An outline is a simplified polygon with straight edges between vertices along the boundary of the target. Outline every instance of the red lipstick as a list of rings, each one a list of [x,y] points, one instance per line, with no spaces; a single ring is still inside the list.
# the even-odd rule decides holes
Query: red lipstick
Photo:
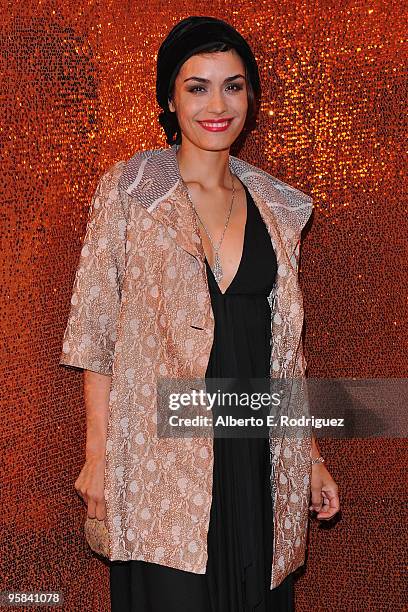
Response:
[[[227,130],[233,119],[234,118],[225,118],[221,119],[213,119],[198,121],[201,126],[208,131],[215,132],[219,132]]]

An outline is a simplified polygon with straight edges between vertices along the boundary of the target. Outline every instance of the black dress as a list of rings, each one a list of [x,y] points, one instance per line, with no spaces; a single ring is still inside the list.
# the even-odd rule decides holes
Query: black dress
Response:
[[[270,489],[270,469],[269,442],[267,437],[233,436],[220,430],[214,435],[213,497],[208,535],[208,558],[206,574],[196,574],[139,560],[110,562],[111,612],[292,612],[294,608],[293,575],[289,575],[277,588],[270,590],[273,536],[273,513]],[[247,198],[247,215],[242,256],[236,275],[224,293],[220,289],[206,260],[206,270],[215,322],[214,339],[206,374],[207,388],[211,387],[211,379],[228,379],[228,384],[236,380],[234,390],[246,391],[246,379],[269,379],[271,328],[271,310],[267,299],[275,279],[277,262],[268,231],[247,187],[243,184]]]

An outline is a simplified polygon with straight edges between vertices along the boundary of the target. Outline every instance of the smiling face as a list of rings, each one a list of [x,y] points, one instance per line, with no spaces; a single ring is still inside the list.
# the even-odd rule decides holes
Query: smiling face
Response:
[[[244,126],[248,108],[248,96],[244,62],[234,49],[227,51],[198,54],[191,57],[182,65],[175,81],[172,99],[169,103],[169,107],[172,112],[176,112],[182,135],[182,142],[189,141],[197,147],[207,150],[221,150],[229,148],[239,135]]]

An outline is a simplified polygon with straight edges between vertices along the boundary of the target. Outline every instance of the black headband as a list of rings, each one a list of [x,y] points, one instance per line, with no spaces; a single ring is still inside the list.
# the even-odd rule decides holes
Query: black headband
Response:
[[[236,50],[246,65],[247,74],[256,97],[260,96],[261,88],[257,62],[249,45],[239,32],[225,21],[213,17],[199,16],[191,16],[181,21],[174,26],[160,46],[157,58],[156,93],[157,102],[165,112],[162,116],[169,112],[168,99],[172,85],[182,64],[191,56],[207,49],[217,42],[226,43]],[[159,121],[163,124],[160,116]]]

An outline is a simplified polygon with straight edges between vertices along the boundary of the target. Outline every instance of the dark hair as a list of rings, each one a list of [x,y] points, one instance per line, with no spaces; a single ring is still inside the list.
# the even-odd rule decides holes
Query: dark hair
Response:
[[[260,104],[260,92],[255,93],[251,80],[248,77],[248,72],[245,60],[241,57],[244,63],[247,80],[246,79],[247,86],[248,108],[246,119],[239,139],[245,136],[256,127],[256,121]],[[182,139],[181,132],[176,113],[166,109],[159,114],[159,121],[165,132],[167,139],[167,143],[170,145],[176,144],[180,145]],[[195,55],[218,52],[225,52],[233,49],[239,54],[233,46],[223,42],[214,42],[204,49],[196,53]],[[169,88],[168,95],[169,99],[173,97],[175,81],[178,74],[174,74],[169,84]]]

